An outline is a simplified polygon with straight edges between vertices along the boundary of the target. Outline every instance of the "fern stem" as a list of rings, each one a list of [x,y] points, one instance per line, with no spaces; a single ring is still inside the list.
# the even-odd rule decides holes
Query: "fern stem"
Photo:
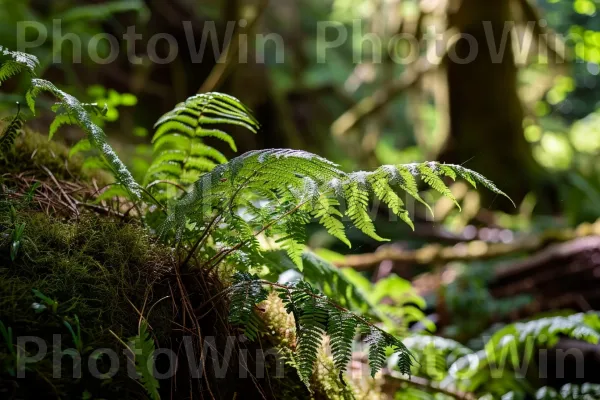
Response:
[[[142,186],[139,186],[142,191],[151,199],[153,200],[155,204],[159,207],[164,214],[167,215],[167,213],[164,207],[148,190]]]
[[[154,186],[158,184],[168,184],[174,186],[180,190],[185,194],[187,194],[187,190],[182,186],[175,182],[174,182],[167,180],[156,180],[147,185],[145,189],[149,189]]]
[[[185,267],[189,262],[197,250],[204,241],[208,238],[209,234],[213,227],[221,218],[223,214],[216,214],[215,216],[207,226],[202,234],[198,239],[190,250],[185,260],[181,265],[181,267]]]
[[[465,392],[461,392],[443,388],[436,384],[430,381],[420,377],[414,377],[407,378],[398,373],[390,372],[384,375],[386,380],[396,381],[396,385],[406,384],[432,392],[436,393],[440,393],[458,400],[474,400],[477,398],[471,393]]]
[[[210,270],[220,263],[223,259],[233,252],[237,250],[249,242],[246,240],[239,243],[233,247],[229,249],[225,249],[220,251],[214,256],[205,263],[209,270]],[[259,230],[254,236],[255,237],[259,235],[280,221],[287,216],[295,212],[299,209],[309,201],[309,199],[300,203],[296,206],[290,210],[283,214],[278,218],[272,221]]]

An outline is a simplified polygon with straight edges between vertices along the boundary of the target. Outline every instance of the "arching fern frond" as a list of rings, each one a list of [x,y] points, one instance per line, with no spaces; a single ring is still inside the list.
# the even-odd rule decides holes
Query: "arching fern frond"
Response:
[[[192,184],[203,174],[212,170],[216,165],[227,162],[225,156],[215,149],[202,141],[206,137],[212,137],[227,143],[233,151],[237,150],[234,140],[229,134],[218,128],[219,125],[230,125],[240,126],[256,133],[259,127],[258,123],[251,113],[237,98],[221,93],[208,93],[196,95],[179,104],[172,110],[161,117],[155,124],[156,131],[152,141],[154,145],[155,157],[149,169],[145,179],[146,184],[160,180],[167,180],[186,185]],[[160,191],[165,188],[159,184],[156,188]]]
[[[472,353],[470,349],[453,340],[441,337],[428,335],[418,335],[408,337],[402,341],[415,357],[418,362],[414,364],[418,367],[413,371],[416,375],[430,379],[434,381],[440,381],[446,377],[449,366],[459,358]]]
[[[403,192],[419,201],[423,201],[418,193],[417,178],[448,196],[452,194],[440,178],[453,171],[460,176],[466,176],[475,183],[479,182],[500,195],[507,196],[489,181],[479,175],[460,166],[430,162],[422,164],[394,165],[385,165],[371,172],[360,172],[347,173],[328,160],[306,151],[283,149],[269,149],[249,152],[218,166],[197,180],[189,192],[174,204],[164,226],[164,232],[175,230],[177,238],[181,236],[187,220],[203,224],[207,217],[215,212],[220,213],[242,212],[246,215],[244,219],[253,231],[279,240],[292,259],[299,264],[302,247],[301,229],[309,220],[308,215],[315,217],[332,235],[347,243],[341,219],[344,215],[356,227],[368,236],[378,240],[385,240],[376,233],[368,208],[370,200],[375,198],[388,204],[406,223],[411,221],[399,195]],[[257,214],[251,205],[259,203],[260,207],[272,211],[268,219]],[[265,220],[272,221],[265,226]]]
[[[531,361],[537,348],[552,348],[562,336],[597,344],[600,340],[600,318],[598,314],[593,312],[563,316],[547,317],[525,322],[520,322],[508,325],[495,333],[485,345],[484,349],[476,353],[462,357],[452,364],[449,370],[451,379],[465,390],[472,392],[504,394],[511,390],[523,392],[523,385],[527,382],[519,378],[518,372]],[[494,371],[502,377],[496,379],[490,379]]]
[[[258,330],[260,325],[260,321],[255,312],[255,305],[267,299],[268,293],[264,288],[257,276],[239,272],[234,275],[234,284],[232,288],[229,318],[229,323],[243,327],[243,333],[251,340],[255,340],[258,334]]]
[[[18,74],[24,71],[33,76],[35,75],[35,70],[39,64],[37,57],[26,53],[10,50],[0,45],[0,85],[9,78]]]
[[[129,171],[108,143],[104,132],[98,125],[94,123],[90,115],[90,112],[103,114],[104,111],[94,104],[81,103],[74,97],[57,88],[55,85],[48,81],[40,79],[32,79],[32,84],[26,95],[27,102],[31,110],[35,115],[35,100],[42,92],[47,92],[53,95],[59,101],[52,109],[58,114],[57,121],[53,122],[50,131],[51,136],[62,124],[75,124],[84,130],[92,147],[100,151],[107,165],[114,175],[117,183],[121,185],[136,199],[141,198],[141,191],[139,186]]]
[[[353,342],[357,331],[368,332],[367,341],[370,347],[369,358],[372,374],[376,374],[384,365],[386,360],[386,348],[391,347],[394,353],[398,353],[398,369],[404,374],[409,374],[412,363],[411,354],[401,341],[372,324],[365,319],[336,304],[305,281],[299,281],[291,284],[283,285],[261,280],[252,275],[236,273],[234,277],[232,300],[232,312],[236,315],[235,319],[242,329],[251,329],[254,333],[256,328],[248,317],[242,318],[238,315],[249,315],[255,304],[264,300],[267,296],[258,288],[267,285],[274,287],[288,313],[293,315],[296,326],[297,347],[295,359],[295,363],[302,381],[308,386],[313,373],[318,353],[322,346],[324,334],[329,335],[334,364],[342,374],[345,370],[351,356]],[[244,285],[248,289],[241,289]]]
[[[136,373],[139,375],[140,382],[147,392],[150,399],[155,400],[160,400],[159,387],[159,382],[154,376],[154,364],[153,360],[155,349],[155,345],[154,340],[148,331],[148,323],[143,319],[140,324],[138,335],[130,338],[129,350],[131,351],[134,360]]]
[[[556,389],[549,387],[545,387],[541,388],[536,392],[535,397],[536,400],[565,400],[594,399],[600,398],[600,384],[586,383],[581,385],[569,384],[564,385],[557,391]]]
[[[560,316],[542,318],[526,322],[518,322],[507,326],[495,333],[487,344],[486,347],[488,351],[500,351],[514,343],[521,345],[527,341],[533,339],[536,346],[547,347],[552,347],[557,343],[561,336],[567,336],[574,339],[579,339],[590,343],[597,344],[600,340],[600,335],[597,331],[600,327],[600,317],[596,312],[574,314],[566,317]]]

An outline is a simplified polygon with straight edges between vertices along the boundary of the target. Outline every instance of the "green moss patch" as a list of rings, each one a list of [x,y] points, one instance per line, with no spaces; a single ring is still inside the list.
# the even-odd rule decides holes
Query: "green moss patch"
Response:
[[[13,379],[14,387],[22,397],[29,398],[42,389],[62,397],[80,398],[88,393],[101,397],[124,398],[143,395],[143,388],[127,376],[126,356],[122,353],[128,338],[137,335],[140,312],[146,317],[158,342],[167,342],[171,332],[172,308],[169,301],[155,303],[167,294],[165,278],[169,276],[174,265],[174,256],[170,249],[160,246],[140,226],[90,214],[82,216],[78,221],[60,221],[41,212],[22,207],[15,208],[15,203],[2,202],[0,208],[0,319],[6,328],[11,328],[15,345],[19,336],[36,336],[48,345],[48,353],[44,359],[26,366],[26,379]],[[112,379],[73,379],[73,364],[67,354],[61,363],[61,379],[56,379],[56,373],[52,368],[52,358],[57,356],[51,347],[60,338],[62,350],[72,348],[81,352],[83,377],[88,372],[88,359],[96,349],[111,348],[119,355],[120,369]],[[9,342],[0,338],[0,365],[4,366],[1,380],[10,381],[16,373]],[[16,224],[26,224],[16,259],[11,261],[12,227]],[[102,371],[103,359],[98,359],[98,369]],[[149,314],[147,309],[156,303]]]

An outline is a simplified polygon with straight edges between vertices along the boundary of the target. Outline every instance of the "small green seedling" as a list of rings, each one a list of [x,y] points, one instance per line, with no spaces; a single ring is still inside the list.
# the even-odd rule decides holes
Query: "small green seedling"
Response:
[[[32,304],[32,308],[38,313],[42,312],[49,307],[53,313],[57,313],[58,301],[55,300],[45,295],[38,290],[32,289],[33,294],[42,301],[42,304],[36,302]]]
[[[83,353],[83,343],[81,333],[80,321],[77,315],[74,315],[75,324],[76,332],[70,322],[65,319],[63,322],[71,334],[74,343],[77,350],[80,354]]]
[[[18,254],[23,238],[24,230],[26,226],[26,223],[19,223],[21,224],[16,224],[14,230],[13,228],[12,240],[10,248],[10,254],[11,262],[15,260]]]
[[[0,322],[0,334],[4,340],[8,348],[9,352],[9,358],[6,362],[6,368],[11,376],[15,376],[16,368],[19,364],[19,356],[17,352],[13,343],[13,334],[11,326],[7,328],[1,320]]]
[[[29,203],[32,201],[35,194],[35,192],[41,185],[41,183],[36,181],[28,190],[26,194],[25,195],[25,200],[28,204]]]

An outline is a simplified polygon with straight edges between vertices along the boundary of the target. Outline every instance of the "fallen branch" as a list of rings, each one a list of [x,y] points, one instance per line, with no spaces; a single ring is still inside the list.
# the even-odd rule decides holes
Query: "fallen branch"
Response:
[[[227,43],[216,64],[198,91],[198,93],[203,93],[210,92],[217,89],[223,82],[227,76],[232,70],[236,62],[235,60],[240,48],[239,44],[241,35],[251,33],[270,2],[267,0],[262,0],[260,4],[257,7],[256,14],[244,28],[238,28],[235,33],[233,38]]]
[[[560,231],[550,230],[539,236],[531,236],[509,243],[489,243],[477,240],[468,242],[462,242],[452,246],[443,246],[439,244],[431,244],[416,250],[404,250],[392,245],[381,246],[376,252],[348,256],[334,264],[339,267],[351,267],[358,270],[368,270],[380,263],[387,260],[411,264],[427,265],[432,264],[443,264],[456,261],[472,261],[489,259],[536,251],[553,242],[565,242],[580,237],[595,235],[600,235],[600,220],[593,225],[583,224],[575,229],[567,229]]]
[[[437,65],[429,64],[426,59],[422,59],[415,63],[413,68],[408,69],[401,77],[376,91],[370,96],[362,100],[349,110],[340,116],[331,126],[331,131],[334,136],[339,137],[344,135],[361,121],[366,118],[376,113],[392,101],[398,95],[404,91],[414,86],[422,77],[426,73],[437,67]]]
[[[439,393],[452,397],[458,400],[475,400],[476,398],[473,394],[466,392],[462,392],[446,388],[442,388],[439,384],[420,377],[413,376],[409,377],[398,373],[394,371],[389,371],[383,375],[385,381],[383,390],[389,393],[393,393],[404,385],[408,385],[413,386],[428,392]]]

